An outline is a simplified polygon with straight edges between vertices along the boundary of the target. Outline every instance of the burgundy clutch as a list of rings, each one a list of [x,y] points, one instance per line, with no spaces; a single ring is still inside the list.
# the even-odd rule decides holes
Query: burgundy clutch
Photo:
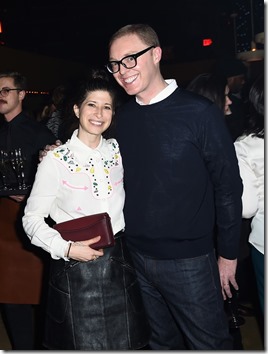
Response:
[[[64,222],[56,224],[53,227],[61,234],[62,238],[68,241],[82,241],[87,240],[100,235],[101,239],[96,243],[92,244],[90,247],[97,249],[105,248],[113,246],[115,242],[112,227],[110,218],[109,214],[105,212],[82,217]]]

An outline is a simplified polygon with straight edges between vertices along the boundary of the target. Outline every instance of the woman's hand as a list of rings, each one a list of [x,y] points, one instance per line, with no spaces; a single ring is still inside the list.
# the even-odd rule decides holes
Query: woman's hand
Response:
[[[89,246],[93,244],[100,240],[101,236],[97,236],[89,240],[71,243],[67,257],[76,260],[84,262],[97,260],[96,259],[99,257],[104,255],[103,249],[97,250],[94,249]]]

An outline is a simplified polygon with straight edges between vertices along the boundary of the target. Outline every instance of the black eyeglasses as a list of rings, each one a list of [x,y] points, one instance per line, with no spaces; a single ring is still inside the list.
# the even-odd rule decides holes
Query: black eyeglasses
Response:
[[[107,65],[106,66],[109,72],[113,74],[118,72],[120,69],[120,64],[126,68],[129,69],[134,68],[137,64],[137,58],[142,55],[148,51],[153,48],[155,48],[155,46],[151,46],[135,54],[129,55],[123,58],[119,61],[109,61]]]
[[[22,89],[20,88],[2,88],[4,89],[0,90],[0,94],[2,97],[6,97],[8,96],[10,91],[16,90],[18,91],[22,91]]]

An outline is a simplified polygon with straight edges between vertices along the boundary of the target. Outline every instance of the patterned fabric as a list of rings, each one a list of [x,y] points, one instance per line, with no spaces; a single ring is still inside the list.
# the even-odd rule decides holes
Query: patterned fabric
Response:
[[[23,223],[26,232],[32,243],[46,250],[55,259],[63,258],[67,245],[67,241],[63,240],[58,232],[46,224],[45,219],[48,215],[57,223],[96,213],[106,212],[110,215],[114,234],[125,228],[123,209],[125,197],[123,182],[123,166],[118,144],[115,139],[106,140],[102,138],[98,147],[93,150],[77,139],[77,129],[68,142],[53,151],[49,151],[47,155],[39,165],[32,191],[26,205]]]

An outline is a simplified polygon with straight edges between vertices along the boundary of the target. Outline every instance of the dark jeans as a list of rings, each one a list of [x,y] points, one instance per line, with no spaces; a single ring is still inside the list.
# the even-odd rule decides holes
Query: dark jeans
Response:
[[[29,304],[2,304],[1,306],[3,319],[6,326],[6,329],[12,346],[12,350],[34,350],[34,333],[33,310],[33,306]]]
[[[141,287],[144,303],[152,332],[150,343],[151,350],[176,350],[181,349],[204,350],[229,350],[233,349],[232,337],[230,336],[228,322],[226,314],[224,310],[224,305],[219,278],[217,262],[214,252],[198,257],[187,259],[160,260],[145,256],[135,252],[132,252],[133,259]]]

